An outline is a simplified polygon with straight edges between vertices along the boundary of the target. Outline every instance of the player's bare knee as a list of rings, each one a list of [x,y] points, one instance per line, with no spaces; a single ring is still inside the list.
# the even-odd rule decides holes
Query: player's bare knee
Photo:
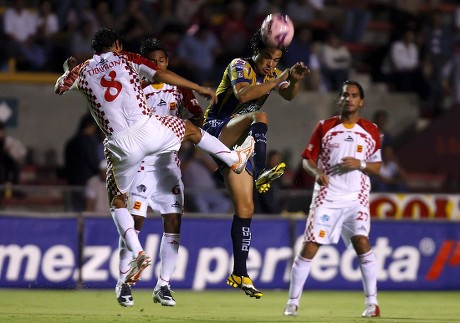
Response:
[[[352,237],[351,240],[354,248],[358,255],[366,253],[371,250],[371,249],[368,237],[359,235]]]
[[[180,233],[181,221],[181,214],[168,214],[163,216],[163,220],[164,232],[167,233],[173,233],[178,234]]]
[[[186,120],[185,123],[185,131],[184,140],[186,140],[190,141],[195,144],[199,143],[201,140],[202,136],[201,129],[196,126],[188,120]]]
[[[119,196],[115,196],[112,201],[112,206],[115,208],[126,208],[127,206],[126,200],[126,196],[124,195],[117,195]]]
[[[143,216],[133,215],[134,221],[134,226],[137,231],[140,231],[142,229],[145,219]]]
[[[261,122],[267,124],[269,123],[269,119],[267,113],[260,111],[259,111],[255,113],[255,122]]]

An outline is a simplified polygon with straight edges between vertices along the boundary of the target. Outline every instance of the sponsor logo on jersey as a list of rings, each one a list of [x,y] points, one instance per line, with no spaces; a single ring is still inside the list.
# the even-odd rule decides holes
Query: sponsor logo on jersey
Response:
[[[327,143],[326,146],[327,148],[332,149],[336,149],[340,148],[340,144],[338,143]]]
[[[166,100],[165,102],[162,98],[159,103],[158,102],[157,106],[166,106],[167,105]]]
[[[326,214],[325,214],[320,217],[320,218],[322,222],[328,222],[330,218],[330,216]]]
[[[103,65],[107,63],[109,61],[104,58],[102,56],[101,59],[96,65]]]
[[[354,142],[354,140],[349,134],[348,136],[344,141],[350,142]]]
[[[363,150],[363,146],[361,145],[357,145],[357,152],[361,153]]]
[[[133,206],[133,209],[138,210],[140,210],[142,205],[142,202],[138,201],[136,201]]]
[[[324,238],[326,236],[326,232],[324,230],[320,230],[319,233],[319,237]]]
[[[181,206],[181,204],[180,203],[176,201],[175,203],[171,205],[171,207],[175,207],[180,208]]]
[[[139,193],[147,192],[146,191],[147,189],[145,185],[141,184],[142,185],[138,185],[136,188]]]

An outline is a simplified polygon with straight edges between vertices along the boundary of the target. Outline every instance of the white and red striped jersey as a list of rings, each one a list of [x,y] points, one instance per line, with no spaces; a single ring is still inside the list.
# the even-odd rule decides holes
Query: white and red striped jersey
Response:
[[[367,120],[360,118],[357,123],[350,127],[346,126],[341,122],[340,118],[336,116],[325,120],[321,120],[316,126],[314,130],[308,145],[302,154],[303,158],[316,161],[318,168],[323,170],[324,173],[329,176],[329,187],[321,186],[316,182],[314,188],[312,205],[325,205],[331,207],[341,207],[352,201],[360,200],[362,204],[368,204],[370,189],[370,180],[368,175],[359,170],[350,171],[345,173],[337,174],[330,174],[332,166],[341,163],[343,157],[352,157],[362,160],[372,162],[381,162],[380,143],[380,134],[376,125]]]
[[[193,117],[197,117],[203,114],[201,107],[192,90],[183,88],[168,84],[162,83],[160,84],[150,84],[144,87],[144,92],[147,102],[148,107],[151,109],[152,113],[158,116],[162,116],[171,115],[186,119]]]
[[[192,90],[183,88],[168,84],[164,83],[160,84],[149,84],[144,87],[144,92],[148,106],[156,117],[175,116],[185,119],[202,116],[203,114],[201,107]],[[162,167],[179,167],[180,162],[176,152],[169,154],[169,162],[165,156],[151,155],[145,157],[140,166],[139,172],[156,170]]]
[[[73,88],[75,82],[78,89],[84,93],[90,104],[90,111],[103,132],[108,136],[126,132],[133,126],[149,119],[152,114],[145,102],[144,94],[141,85],[140,78],[145,78],[151,82],[159,66],[137,54],[126,52],[107,52],[102,54],[96,54],[90,59],[67,72],[57,81],[58,93],[62,94]]]

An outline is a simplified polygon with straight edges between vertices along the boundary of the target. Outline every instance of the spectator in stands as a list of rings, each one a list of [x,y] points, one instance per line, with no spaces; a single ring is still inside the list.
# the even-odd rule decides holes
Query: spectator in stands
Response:
[[[453,94],[453,106],[457,108],[460,108],[460,37],[459,35],[456,45],[454,54],[450,64],[449,65],[449,69],[447,69],[446,74],[451,75],[452,79]]]
[[[222,51],[222,47],[217,37],[212,29],[209,25],[203,23],[199,25],[192,25],[187,32],[178,45],[177,52],[178,57],[181,61],[182,66],[186,69],[181,74],[185,75],[190,79],[200,84],[213,81],[216,75],[214,72],[216,57],[220,55]],[[221,71],[217,71],[219,74]]]
[[[322,76],[328,90],[331,91],[338,91],[342,85],[348,78],[352,62],[352,57],[347,47],[343,45],[337,33],[332,32],[329,35],[326,42],[322,47],[320,56]]]
[[[94,15],[100,26],[103,27],[113,29],[116,27],[115,18],[113,14],[112,13],[111,6],[108,0],[99,0],[97,1],[93,1],[93,7]]]
[[[54,53],[55,42],[55,38],[60,30],[58,18],[56,14],[53,10],[52,4],[51,0],[41,0],[38,8],[37,25],[38,28],[37,33],[37,40],[39,44],[43,47],[46,53],[46,58],[51,58]],[[46,67],[50,67],[48,63]]]
[[[188,26],[192,22],[192,18],[197,14],[202,6],[206,4],[206,0],[178,0],[175,5],[176,11],[175,15],[179,23],[183,26]]]
[[[430,24],[425,31],[425,39],[424,62],[425,66],[424,70],[426,79],[429,80],[430,88],[430,92],[428,100],[428,106],[431,111],[430,112],[435,116],[440,114],[444,106],[445,97],[444,94],[447,81],[443,72],[446,65],[452,58],[455,40],[453,30],[443,23],[443,16],[441,11],[436,10],[432,12]]]
[[[25,160],[27,153],[27,149],[22,142],[17,139],[6,134],[5,128],[5,124],[2,122],[0,122],[0,185],[4,185],[9,184],[15,185],[19,184],[21,167]]]
[[[138,52],[142,41],[152,34],[152,28],[147,15],[146,15],[142,0],[130,0],[125,12],[118,18],[118,30],[120,30],[123,35],[123,47],[125,51]]]
[[[280,214],[282,210],[281,187],[281,181],[280,180],[271,182],[271,187],[269,191],[263,194],[259,193],[255,190],[256,197],[254,200],[258,202],[260,209],[256,209],[256,213],[275,214]],[[267,168],[270,169],[280,164],[283,160],[283,156],[279,151],[275,150],[271,150],[267,155]]]
[[[38,30],[37,19],[37,14],[30,12],[25,6],[27,1],[23,0],[10,1],[3,18],[3,27],[6,39],[6,50],[8,58],[14,58],[17,62],[17,67],[20,69],[31,70],[40,70],[45,66],[46,60],[46,56],[44,48],[38,44],[36,39]]]
[[[292,66],[297,62],[303,62],[310,68],[310,74],[308,78],[305,78],[299,82],[299,88],[304,89],[317,91],[323,89],[322,85],[320,65],[316,46],[312,42],[312,33],[310,28],[306,25],[301,25],[296,28],[295,35],[284,56],[283,57],[284,66]]]
[[[225,62],[225,66],[232,59],[236,56],[240,55],[246,51],[246,45],[249,39],[250,35],[246,22],[246,15],[247,9],[246,5],[243,1],[239,0],[237,1],[233,1],[228,4],[228,12],[220,26],[222,26],[218,34],[223,48],[222,52],[223,56],[221,59]]]
[[[376,192],[403,192],[407,191],[407,175],[405,171],[402,167],[397,157],[394,146],[395,145],[393,137],[387,128],[387,126],[389,115],[386,110],[378,110],[374,113],[373,122],[378,126],[381,136],[382,158],[382,165],[380,169],[380,173],[377,175],[370,175],[372,186],[372,190]]]
[[[54,0],[54,4],[56,7],[60,28],[60,30],[66,30],[73,29],[71,25],[75,22],[75,27],[78,25],[79,21],[83,18],[83,14],[85,5],[85,0]],[[70,17],[72,17],[70,21],[69,20]]]
[[[304,25],[310,24],[315,18],[315,11],[311,5],[309,0],[295,0],[291,1],[288,1],[286,5],[286,13],[292,20],[295,26]]]
[[[110,208],[106,185],[106,180],[107,164],[106,160],[102,160],[99,164],[99,170],[98,174],[91,177],[87,182],[85,188],[85,199],[86,197],[85,211],[91,212],[100,213],[110,214],[109,210]]]
[[[153,15],[153,18],[151,22],[154,34],[158,34],[170,31],[166,27],[169,25],[181,25],[177,21],[175,14],[175,0],[163,0],[161,1],[157,1],[152,5],[154,6],[152,11]]]
[[[373,121],[378,127],[382,137],[381,140],[381,145],[384,146],[389,146],[394,147],[394,142],[393,138],[391,134],[387,129],[387,125],[389,116],[387,111],[382,109],[383,110],[378,110],[375,112],[373,117]]]
[[[181,150],[181,160],[182,178],[184,183],[187,200],[186,206],[189,211],[203,213],[224,213],[231,212],[232,205],[225,192],[220,192],[218,185],[216,179],[213,175],[217,168],[217,165],[209,155],[197,149],[192,145],[184,143]]]
[[[420,61],[420,50],[415,41],[415,32],[412,30],[406,30],[402,35],[400,39],[393,42],[390,48],[390,59],[393,70],[392,82],[395,90],[399,92],[416,92],[422,101],[426,102],[429,91],[428,85],[422,73]]]
[[[98,157],[98,139],[97,132],[98,128],[94,120],[90,114],[86,114],[80,119],[80,123],[76,134],[66,143],[65,150],[65,168],[66,178],[69,185],[75,186],[76,191],[71,194],[70,206],[72,211],[83,211],[85,208],[85,198],[83,192],[79,190],[84,187],[89,179],[93,176],[98,174],[100,161]]]
[[[407,184],[407,175],[405,171],[400,164],[395,154],[394,150],[391,146],[387,145],[382,147],[382,164],[379,175],[370,175],[372,191],[377,192],[407,192],[408,189]]]
[[[70,41],[70,46],[71,56],[75,57],[78,62],[83,62],[87,59],[91,58],[94,52],[91,47],[91,41],[93,34],[91,21],[83,20],[80,25],[80,26],[72,35]]]
[[[344,18],[341,30],[341,37],[342,41],[347,42],[354,42],[358,43],[361,42],[365,32],[368,24],[372,16],[372,14],[369,8],[369,2],[360,0],[342,0],[338,3],[344,10]]]

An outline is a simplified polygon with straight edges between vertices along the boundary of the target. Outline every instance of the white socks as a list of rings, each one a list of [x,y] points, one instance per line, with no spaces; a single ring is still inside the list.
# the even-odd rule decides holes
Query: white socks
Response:
[[[365,304],[373,304],[378,305],[377,296],[377,288],[376,265],[376,259],[374,254],[372,250],[364,254],[358,256],[360,269],[361,269],[363,284],[364,292],[366,297]]]
[[[222,143],[220,140],[201,129],[202,138],[200,142],[196,146],[208,153],[218,158],[224,162],[229,166],[231,166],[236,163],[239,159],[237,154]]]
[[[118,283],[124,283],[125,280],[128,273],[130,269],[129,262],[133,259],[133,255],[128,249],[122,237],[120,237],[119,240],[119,272]]]
[[[162,286],[169,285],[169,282],[175,268],[178,256],[178,252],[180,244],[180,234],[164,233],[161,240],[160,249],[160,254],[161,266],[155,290]]]
[[[132,216],[126,208],[117,208],[112,211],[112,216],[117,228],[120,235],[125,241],[127,247],[136,257],[140,251],[144,251],[139,241],[138,236],[134,228],[134,220]]]
[[[311,267],[311,262],[312,260],[304,258],[299,255],[297,255],[295,259],[291,270],[289,292],[289,297],[288,304],[293,304],[299,307],[299,302],[301,297],[305,282],[309,274]]]

